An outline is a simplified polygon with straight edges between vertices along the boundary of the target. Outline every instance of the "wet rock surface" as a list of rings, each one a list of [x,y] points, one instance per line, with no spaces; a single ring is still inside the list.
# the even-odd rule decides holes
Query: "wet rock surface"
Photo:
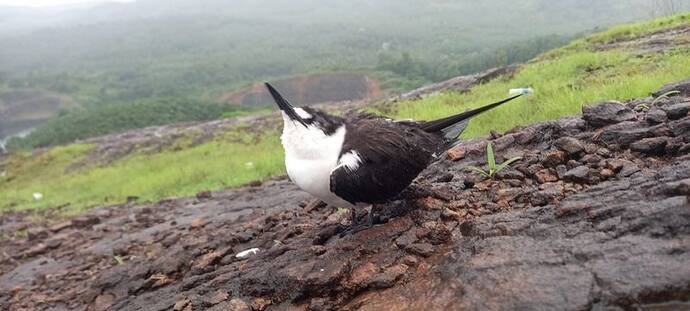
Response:
[[[447,158],[433,164],[418,178],[408,196],[373,208],[378,224],[370,229],[340,239],[335,228],[348,220],[346,213],[314,201],[283,177],[258,186],[201,194],[192,198],[167,200],[145,205],[126,205],[98,208],[78,217],[50,221],[57,210],[36,216],[21,211],[0,215],[0,310],[360,310],[614,309],[690,308],[690,147],[690,116],[657,119],[650,125],[647,111],[634,109],[638,102],[615,104],[627,109],[622,119],[619,113],[593,116],[596,106],[585,109],[583,115],[516,129],[492,139],[498,162],[518,155],[523,158],[491,179],[484,179],[465,170],[468,165],[485,165],[486,139],[467,141],[452,149]],[[690,101],[689,97],[676,97],[669,101],[654,104],[657,109]],[[246,257],[237,255],[256,248]],[[641,100],[651,105],[651,98]]]

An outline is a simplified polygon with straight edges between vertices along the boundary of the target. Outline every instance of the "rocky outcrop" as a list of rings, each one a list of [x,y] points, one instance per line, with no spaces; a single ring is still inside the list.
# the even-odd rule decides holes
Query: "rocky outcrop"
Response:
[[[688,97],[677,96],[651,104],[651,98],[622,104],[618,107],[587,107],[583,115],[516,129],[490,139],[499,161],[519,155],[523,159],[487,180],[466,171],[467,165],[485,165],[486,138],[465,142],[451,150],[445,158],[428,168],[399,200],[374,206],[376,227],[340,239],[335,228],[347,218],[342,212],[314,201],[283,178],[246,188],[201,194],[194,198],[169,200],[152,204],[98,208],[80,217],[46,224],[24,213],[4,214],[0,220],[0,249],[0,309],[107,310],[449,310],[550,309],[577,310],[689,309],[690,295],[690,115],[671,115],[648,122],[650,112],[690,102]],[[591,114],[616,108],[610,119]]]
[[[449,91],[466,92],[473,86],[496,78],[500,76],[511,76],[518,68],[518,64],[504,67],[494,68],[475,74],[455,77],[445,81],[425,86],[420,88],[389,99],[390,102],[394,102],[408,100],[417,100],[436,93]]]

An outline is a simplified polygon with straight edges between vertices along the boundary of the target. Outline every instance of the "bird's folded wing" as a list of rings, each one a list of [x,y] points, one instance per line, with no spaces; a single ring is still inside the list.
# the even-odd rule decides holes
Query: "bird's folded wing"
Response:
[[[340,165],[333,170],[330,177],[330,190],[343,199],[353,204],[362,203],[375,203],[384,202],[404,190],[430,162],[437,145],[441,142],[442,138],[426,133],[413,124],[403,124],[382,120],[364,119],[349,128],[343,148],[340,164],[346,159],[348,154],[356,153],[359,160],[357,165]]]

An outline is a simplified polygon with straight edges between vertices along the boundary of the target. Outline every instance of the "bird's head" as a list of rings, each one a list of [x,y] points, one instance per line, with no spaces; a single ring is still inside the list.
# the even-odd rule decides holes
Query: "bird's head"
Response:
[[[291,104],[269,83],[265,84],[277,105],[281,111],[283,118],[285,127],[293,128],[298,131],[304,130],[309,131],[319,131],[328,136],[332,135],[339,128],[343,125],[343,121],[341,117],[334,116],[310,107],[296,107]]]

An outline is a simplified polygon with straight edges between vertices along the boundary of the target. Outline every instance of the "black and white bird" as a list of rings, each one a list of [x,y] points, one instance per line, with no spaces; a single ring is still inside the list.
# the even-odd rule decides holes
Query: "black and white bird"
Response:
[[[401,193],[426,167],[457,142],[459,136],[466,127],[470,118],[515,99],[523,93],[493,104],[437,120],[424,122],[406,121],[396,121],[372,114],[352,111],[338,117],[310,107],[294,107],[270,83],[265,84],[282,113],[284,125],[281,141],[285,151],[285,162],[288,175],[297,186],[326,203],[339,207],[352,208],[369,206],[376,203],[383,203]]]

